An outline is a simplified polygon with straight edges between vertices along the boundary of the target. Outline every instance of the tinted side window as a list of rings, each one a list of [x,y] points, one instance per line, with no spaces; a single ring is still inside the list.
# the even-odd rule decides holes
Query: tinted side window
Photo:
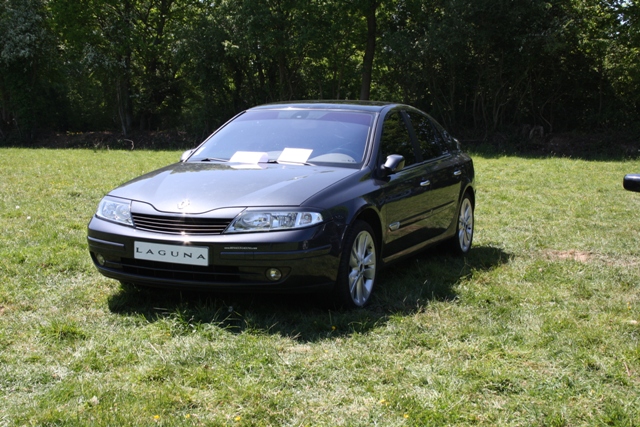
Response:
[[[383,126],[381,141],[381,147],[382,161],[384,162],[387,156],[393,154],[401,154],[405,159],[405,167],[416,162],[410,135],[404,121],[399,112],[393,112],[386,117]]]
[[[436,122],[432,122],[437,130],[442,136],[442,140],[444,144],[447,151],[456,151],[457,148],[455,143],[453,139],[448,133],[445,129]]]
[[[440,136],[429,118],[420,114],[412,112],[409,113],[419,146],[422,154],[423,160],[428,160],[439,157],[445,152],[443,143]]]

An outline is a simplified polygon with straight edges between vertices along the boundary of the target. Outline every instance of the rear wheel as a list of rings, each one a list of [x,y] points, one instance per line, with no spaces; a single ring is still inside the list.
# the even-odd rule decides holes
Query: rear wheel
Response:
[[[456,233],[451,242],[451,246],[454,252],[459,255],[464,255],[468,253],[472,245],[474,229],[474,206],[468,193],[465,193],[461,202],[458,215]]]
[[[375,285],[377,265],[377,245],[372,228],[366,222],[357,220],[353,225],[346,238],[338,274],[338,279],[334,290],[336,302],[341,306],[350,308],[363,307],[369,302]]]

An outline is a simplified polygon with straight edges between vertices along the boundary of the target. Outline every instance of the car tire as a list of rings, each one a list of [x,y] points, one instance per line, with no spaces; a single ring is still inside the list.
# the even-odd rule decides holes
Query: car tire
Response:
[[[470,250],[473,242],[474,226],[474,205],[469,193],[465,193],[460,204],[456,221],[456,233],[450,241],[450,246],[453,252],[457,255],[466,255]]]
[[[341,308],[358,308],[366,306],[369,302],[374,288],[377,274],[378,256],[378,249],[375,234],[370,225],[363,221],[356,220],[346,236],[344,247],[339,266],[337,281],[334,290],[334,300]]]

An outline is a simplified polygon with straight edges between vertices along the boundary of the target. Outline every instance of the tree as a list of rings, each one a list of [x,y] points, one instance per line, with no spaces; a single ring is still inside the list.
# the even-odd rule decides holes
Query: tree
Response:
[[[59,126],[64,108],[56,103],[61,98],[55,79],[60,77],[57,73],[55,39],[50,31],[48,17],[42,0],[5,0],[0,3],[0,32],[2,36],[0,44],[0,108],[2,120],[0,127],[0,136],[16,130],[20,138],[31,140],[39,128],[55,127]]]
[[[103,110],[102,115],[111,116],[113,112],[117,115],[120,128],[125,136],[130,131],[133,123],[132,88],[133,68],[133,46],[137,41],[133,28],[135,0],[51,0],[49,5],[53,14],[54,26],[65,47],[68,65],[73,70],[83,70],[72,89],[81,100],[79,107],[95,106],[90,98],[101,92],[101,101],[97,107]]]
[[[630,0],[341,0],[0,0],[0,139],[15,134],[29,140],[37,129],[82,130],[117,128],[125,135],[136,127],[144,130],[181,128],[203,136],[242,108],[266,102],[299,99],[381,99],[411,103],[428,111],[449,128],[490,134],[503,131],[516,132],[531,126],[543,126],[548,132],[578,128],[606,128],[637,125],[640,119],[640,6]]]
[[[106,101],[103,108],[115,110],[122,133],[126,135],[132,128],[135,122],[143,129],[173,126],[180,113],[183,96],[180,74],[181,64],[178,60],[177,52],[181,41],[178,37],[184,33],[183,27],[189,23],[186,19],[192,9],[201,4],[194,0],[51,0],[50,4],[56,24],[56,28],[70,53],[69,59],[85,69],[93,79],[82,82],[105,89]],[[78,92],[87,93],[86,88],[77,88]]]

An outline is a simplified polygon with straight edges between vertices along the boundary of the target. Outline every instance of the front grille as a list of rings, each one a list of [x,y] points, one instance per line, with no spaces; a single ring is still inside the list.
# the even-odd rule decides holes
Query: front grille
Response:
[[[231,219],[198,218],[183,216],[163,216],[132,213],[133,222],[136,229],[171,234],[202,235],[212,235],[221,234],[227,227],[230,223]]]

